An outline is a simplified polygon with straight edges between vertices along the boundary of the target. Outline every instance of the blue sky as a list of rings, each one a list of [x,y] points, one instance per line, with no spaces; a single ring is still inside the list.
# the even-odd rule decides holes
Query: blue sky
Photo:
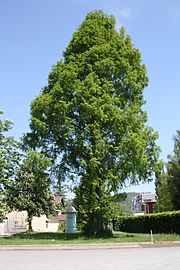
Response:
[[[41,89],[47,82],[47,78],[52,66],[60,59],[73,34],[84,19],[87,13],[93,10],[102,9],[105,13],[116,16],[117,28],[124,26],[127,32],[131,37],[134,45],[141,51],[143,63],[146,65],[149,78],[149,86],[145,89],[144,94],[147,103],[145,107],[149,116],[148,124],[152,126],[155,130],[159,132],[159,138],[157,142],[161,148],[161,158],[166,161],[167,155],[172,152],[173,148],[172,136],[179,128],[180,108],[179,104],[180,100],[179,82],[180,72],[180,0],[174,0],[73,0],[0,0],[0,107],[4,112],[4,117],[13,120],[14,124],[12,134],[17,138],[28,130],[30,105],[31,101],[39,94]],[[149,191],[153,191],[154,187],[153,183],[146,185],[141,185],[136,188],[133,187],[128,190]]]

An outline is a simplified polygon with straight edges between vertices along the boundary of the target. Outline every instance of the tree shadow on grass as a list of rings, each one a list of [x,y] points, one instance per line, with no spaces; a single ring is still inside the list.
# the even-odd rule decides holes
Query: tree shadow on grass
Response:
[[[66,240],[77,239],[83,235],[80,233],[70,234],[59,232],[24,232],[22,233],[15,234],[9,238],[13,238],[28,239],[40,240],[41,239],[51,240],[49,239],[60,240]]]
[[[52,240],[50,239],[59,240],[67,240],[82,239],[86,240],[91,239],[104,239],[115,238],[113,239],[134,238],[135,236],[136,235],[125,233],[117,232],[110,235],[97,236],[93,236],[89,237],[80,232],[78,232],[74,234],[69,234],[61,232],[27,232],[20,233],[10,236],[10,238],[28,239],[41,240],[39,239]]]
[[[134,238],[135,236],[136,235],[132,234],[121,232],[117,232],[113,234],[113,238],[122,238],[120,239],[125,238]]]

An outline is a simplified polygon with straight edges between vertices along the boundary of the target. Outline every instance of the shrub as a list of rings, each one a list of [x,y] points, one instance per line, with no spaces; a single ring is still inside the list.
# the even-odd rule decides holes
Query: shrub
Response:
[[[119,216],[114,222],[114,229],[118,231],[137,233],[150,233],[151,229],[154,233],[175,233],[180,234],[180,211],[175,211],[171,212],[166,212],[154,214],[149,214],[137,216]]]

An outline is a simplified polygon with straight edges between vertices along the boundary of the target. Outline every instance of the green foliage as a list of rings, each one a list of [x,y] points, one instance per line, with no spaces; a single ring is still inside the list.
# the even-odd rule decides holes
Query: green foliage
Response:
[[[66,222],[61,223],[63,222],[61,222],[58,226],[58,232],[65,232],[66,226]]]
[[[118,33],[115,29],[115,17],[105,15],[102,11],[96,11],[88,14],[79,28],[74,34],[72,39],[64,53],[64,59],[55,65],[49,75],[48,85],[43,88],[41,93],[31,104],[31,131],[24,139],[25,144],[34,147],[38,147],[52,158],[62,181],[71,180],[76,186],[75,192],[78,203],[78,211],[83,219],[83,227],[85,232],[91,234],[99,234],[107,229],[107,224],[112,217],[111,198],[112,192],[118,192],[125,182],[136,183],[140,181],[151,181],[154,171],[158,170],[158,159],[159,149],[156,145],[157,134],[151,128],[146,125],[147,119],[146,112],[142,111],[142,106],[145,102],[143,98],[143,89],[147,86],[148,80],[145,67],[141,62],[141,56],[138,50],[132,46],[130,37],[126,35],[123,28]]]
[[[176,210],[180,210],[180,130],[178,130],[176,136],[174,136],[174,149],[173,154],[168,156],[167,172],[168,178],[169,191],[170,193],[173,206],[173,209]]]
[[[9,177],[12,177],[14,173],[14,169],[18,166],[20,158],[20,155],[18,151],[18,147],[19,147],[18,143],[13,137],[4,135],[4,133],[8,132],[12,127],[12,122],[9,120],[4,120],[4,121],[0,119],[0,188],[3,189],[3,185]],[[4,114],[2,113],[4,112],[0,111],[0,115]]]
[[[159,175],[157,179],[156,177],[156,189],[157,199],[156,206],[158,213],[159,211],[161,212],[174,210],[174,208],[172,202],[171,196],[169,188],[168,179],[168,175],[164,173],[163,173]]]
[[[150,233],[151,229],[154,233],[175,233],[180,234],[180,211],[175,211],[171,212],[165,212],[156,214],[152,214],[135,216],[119,216],[115,222],[115,230],[120,231],[138,233]]]
[[[0,223],[4,221],[2,220],[5,220],[6,216],[6,214],[8,210],[6,203],[4,201],[3,202],[1,198],[0,203]]]
[[[6,132],[10,131],[10,130],[12,126],[12,122],[9,120],[4,120],[0,119],[0,221],[2,221],[5,217],[6,213],[8,210],[8,208],[6,204],[6,192],[5,187],[9,178],[15,177],[14,176],[14,171],[17,167],[19,163],[21,155],[20,156],[19,149],[19,145],[17,141],[15,141],[13,137],[4,135]],[[0,112],[0,116],[2,116],[3,112],[1,110]]]
[[[174,137],[174,149],[173,154],[168,156],[168,161],[166,165],[167,172],[166,173],[162,173],[156,177],[156,192],[158,196],[158,202],[160,211],[175,210],[180,210],[180,131],[178,130],[176,135]]]
[[[6,201],[10,209],[14,210],[23,211],[27,211],[28,215],[29,230],[32,230],[32,218],[35,216],[39,216],[43,214],[47,216],[54,211],[54,200],[53,195],[50,190],[50,186],[51,182],[49,178],[49,175],[47,170],[51,163],[49,158],[44,157],[44,155],[36,153],[32,151],[29,151],[16,171],[15,178],[9,180],[7,186],[6,184],[7,196]]]

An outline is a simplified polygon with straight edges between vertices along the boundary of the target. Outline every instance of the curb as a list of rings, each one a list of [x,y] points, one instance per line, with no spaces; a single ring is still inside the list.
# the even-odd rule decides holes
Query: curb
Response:
[[[167,247],[180,247],[180,241],[175,241],[177,242],[157,242],[153,243],[151,242],[131,243],[124,243],[118,244],[120,243],[106,244],[72,244],[52,245],[5,245],[1,245],[0,247],[0,251],[28,251],[35,250],[39,251],[41,250],[43,251],[58,250],[106,250],[119,249],[140,248],[157,248],[162,247],[160,248]]]
[[[0,251],[5,250],[96,250],[115,249],[121,249],[134,248],[138,248],[140,247],[139,243],[124,243],[120,244],[71,244],[53,245],[18,245],[14,246],[6,245],[3,246],[2,244],[0,247]]]

